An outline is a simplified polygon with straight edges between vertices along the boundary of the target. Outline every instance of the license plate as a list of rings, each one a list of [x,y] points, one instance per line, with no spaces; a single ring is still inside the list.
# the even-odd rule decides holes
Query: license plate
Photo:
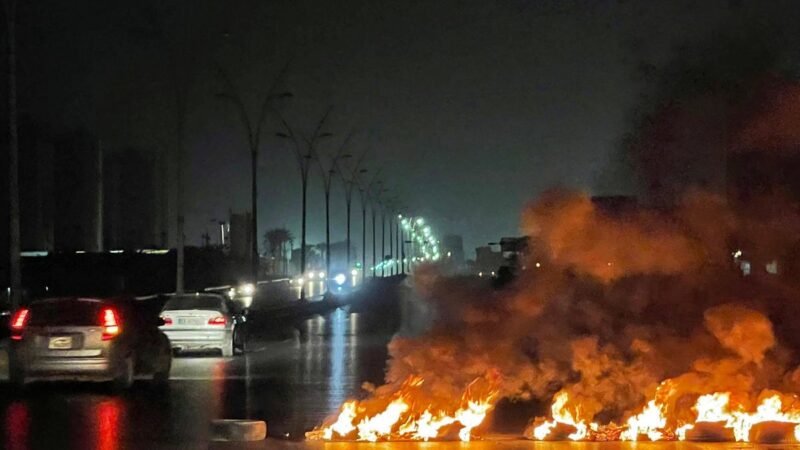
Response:
[[[181,325],[201,325],[203,324],[203,320],[201,319],[178,319],[178,324]]]
[[[49,349],[72,349],[72,336],[56,336],[50,338],[49,343]]]

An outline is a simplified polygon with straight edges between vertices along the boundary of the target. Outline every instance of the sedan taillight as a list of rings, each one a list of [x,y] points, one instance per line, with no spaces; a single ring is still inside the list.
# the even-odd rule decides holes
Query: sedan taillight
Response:
[[[172,325],[173,325],[173,321],[172,318],[163,316],[161,318],[163,321],[165,326]]]
[[[11,333],[11,340],[22,340],[22,336],[25,326],[29,320],[30,314],[29,309],[25,308],[19,308],[14,315],[10,323]]]
[[[226,324],[226,320],[225,316],[215,316],[217,317],[210,318],[208,321],[208,325],[224,326]]]

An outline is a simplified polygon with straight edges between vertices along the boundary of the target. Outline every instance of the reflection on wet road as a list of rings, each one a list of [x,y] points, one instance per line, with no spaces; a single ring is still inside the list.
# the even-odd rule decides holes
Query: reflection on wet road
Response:
[[[119,395],[100,385],[48,384],[33,385],[18,393],[6,384],[0,385],[0,403],[4,426],[3,447],[8,449],[73,447],[91,449],[182,447],[206,447],[209,420],[217,418],[254,418],[268,421],[270,436],[301,437],[303,432],[319,423],[324,417],[335,411],[344,399],[360,394],[363,381],[378,382],[382,381],[386,355],[386,345],[394,330],[373,324],[365,326],[368,321],[365,316],[339,309],[324,317],[318,316],[300,323],[282,340],[257,340],[246,355],[230,358],[211,356],[174,358],[169,387],[152,387],[146,381],[137,382],[132,391]]]

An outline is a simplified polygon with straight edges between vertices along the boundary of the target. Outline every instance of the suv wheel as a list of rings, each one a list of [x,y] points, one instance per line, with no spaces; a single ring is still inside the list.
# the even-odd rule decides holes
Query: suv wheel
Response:
[[[24,371],[20,368],[14,364],[9,367],[9,381],[13,386],[21,387],[25,385],[25,376]]]
[[[121,371],[113,381],[113,387],[118,390],[123,390],[127,389],[131,387],[134,381],[134,360],[131,355],[124,360],[123,365],[124,365]]]
[[[172,357],[171,356],[171,351],[168,350],[162,358],[166,360],[162,364],[160,369],[153,373],[152,379],[154,383],[159,384],[166,384],[168,381],[171,368]]]

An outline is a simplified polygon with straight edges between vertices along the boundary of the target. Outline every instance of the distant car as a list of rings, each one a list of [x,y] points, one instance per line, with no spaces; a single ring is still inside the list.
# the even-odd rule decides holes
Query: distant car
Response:
[[[156,382],[165,382],[169,377],[172,357],[168,339],[157,327],[163,322],[154,314],[150,317],[135,306],[135,300],[80,298],[73,297],[39,300],[17,310],[12,317],[9,327],[11,331],[9,358],[9,375],[11,383],[24,384],[29,381],[45,380],[112,381],[117,388],[129,388],[136,377],[147,376]]]
[[[177,352],[186,351],[219,350],[225,358],[244,351],[244,330],[245,316],[238,311],[236,305],[221,295],[206,293],[174,295],[169,297],[161,313],[161,317],[165,324],[159,328],[166,334],[170,341],[172,349]]]

